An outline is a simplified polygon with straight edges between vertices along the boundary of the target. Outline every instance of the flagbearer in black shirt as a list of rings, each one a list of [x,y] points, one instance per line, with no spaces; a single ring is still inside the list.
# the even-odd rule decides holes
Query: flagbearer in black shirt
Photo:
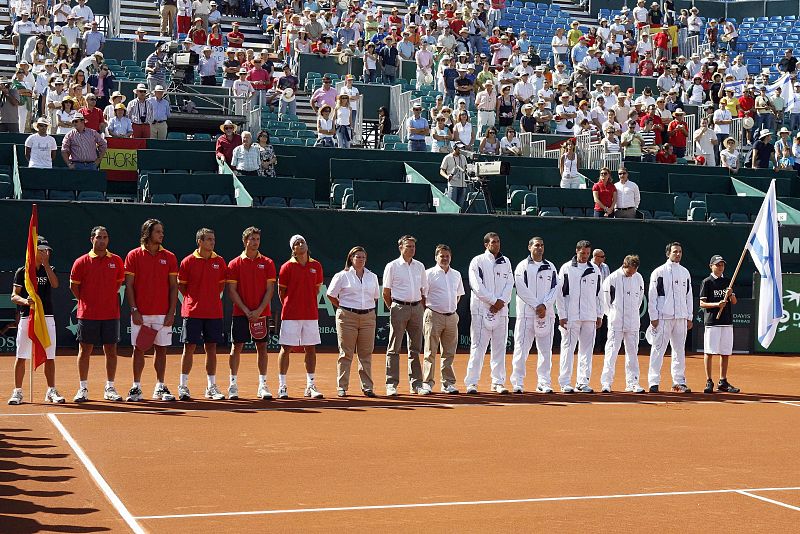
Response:
[[[45,402],[64,403],[65,399],[58,392],[55,387],[55,373],[56,331],[53,310],[51,290],[59,287],[59,281],[50,264],[50,255],[52,250],[44,236],[38,236],[36,259],[36,271],[38,283],[37,291],[42,303],[50,341],[50,346],[46,348],[45,375],[48,387],[45,397]],[[29,296],[25,286],[25,265],[16,271],[14,277],[11,301],[17,305],[20,318],[17,330],[16,344],[17,348],[14,369],[15,388],[8,401],[8,405],[18,405],[23,403],[23,392],[22,387],[25,374],[26,361],[32,358],[33,348],[32,342],[28,335],[28,329],[33,301]]]
[[[732,306],[738,302],[734,292],[730,292],[726,302],[725,297],[731,280],[724,276],[725,261],[721,255],[713,255],[710,261],[711,274],[702,281],[700,292],[700,306],[704,311],[704,359],[707,380],[704,393],[712,393],[714,389],[714,383],[711,377],[712,367],[712,358],[715,354],[720,356],[720,378],[716,388],[720,392],[738,393],[740,390],[728,383],[727,376],[729,357],[732,353],[733,345],[733,321]],[[721,308],[721,313],[717,319]]]

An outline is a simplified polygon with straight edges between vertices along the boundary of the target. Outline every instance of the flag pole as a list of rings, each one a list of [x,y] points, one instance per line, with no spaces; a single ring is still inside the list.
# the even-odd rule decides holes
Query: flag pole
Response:
[[[35,372],[33,354],[31,354],[30,362],[29,385],[29,389],[31,402],[33,402],[34,396],[34,370]],[[33,320],[30,316],[28,320]],[[32,348],[31,351],[32,353]]]
[[[730,295],[733,289],[734,284],[739,272],[747,253],[747,245],[745,245],[739,261],[733,274],[725,295],[722,301],[723,304],[727,304]],[[719,319],[724,309],[724,306],[721,306],[716,316],[717,319]]]

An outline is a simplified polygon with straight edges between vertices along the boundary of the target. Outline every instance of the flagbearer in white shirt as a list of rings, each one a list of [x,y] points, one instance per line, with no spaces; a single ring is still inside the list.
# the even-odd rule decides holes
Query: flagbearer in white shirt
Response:
[[[596,330],[602,323],[603,312],[600,295],[601,275],[595,264],[589,261],[591,250],[591,242],[582,239],[576,245],[576,255],[562,266],[559,272],[559,282],[562,288],[557,293],[556,303],[561,337],[561,349],[559,382],[562,393],[594,393],[593,389],[589,387]],[[573,361],[576,345],[578,349],[578,360],[576,386],[571,386]]]
[[[648,380],[650,393],[659,393],[663,357],[669,344],[672,348],[671,369],[673,383],[672,391],[680,393],[692,393],[686,384],[685,369],[685,344],[688,330],[692,328],[693,304],[693,296],[689,271],[679,264],[682,258],[682,245],[676,241],[666,246],[667,261],[652,272],[648,290],[648,309],[652,331],[652,339]]]
[[[639,385],[639,373],[638,352],[640,321],[640,310],[644,295],[644,284],[642,276],[637,272],[641,262],[637,255],[629,255],[624,258],[622,266],[609,275],[602,284],[602,295],[605,314],[608,318],[608,330],[603,369],[601,377],[602,392],[611,393],[614,379],[616,362],[620,347],[624,341],[625,352],[626,392],[641,393],[646,391]]]
[[[460,272],[450,267],[452,256],[450,247],[440,243],[435,250],[435,258],[437,265],[425,271],[428,287],[426,297],[426,307],[423,320],[424,350],[424,361],[423,368],[424,382],[423,387],[432,392],[434,381],[436,354],[441,348],[441,392],[449,394],[458,394],[453,366],[459,336],[457,306],[460,299],[465,293],[463,282]]]
[[[399,355],[404,337],[408,339],[408,375],[411,393],[426,395],[430,393],[429,389],[423,387],[422,370],[419,359],[423,341],[423,313],[427,291],[427,281],[424,265],[413,258],[416,251],[416,237],[405,235],[398,240],[400,257],[387,264],[383,274],[383,297],[385,305],[389,309],[390,327],[386,361],[386,396],[396,396],[400,378]]]
[[[514,393],[524,393],[524,379],[526,375],[526,365],[529,352],[535,339],[537,350],[537,384],[536,391],[540,393],[552,393],[551,377],[552,350],[555,316],[554,305],[559,287],[558,282],[558,274],[553,263],[543,258],[544,250],[544,242],[542,237],[531,237],[528,248],[530,254],[517,265],[514,274],[516,290],[516,310],[517,316],[514,333],[514,348],[511,381]]]
[[[506,377],[505,360],[506,346],[508,335],[508,305],[510,301],[514,284],[514,279],[511,264],[508,258],[500,254],[500,238],[497,233],[489,232],[484,237],[485,252],[471,260],[469,267],[469,282],[471,289],[471,322],[470,333],[471,337],[470,356],[465,379],[467,394],[476,394],[484,359],[487,349],[491,343],[491,374],[492,382],[491,391],[502,394],[509,393],[504,385]]]

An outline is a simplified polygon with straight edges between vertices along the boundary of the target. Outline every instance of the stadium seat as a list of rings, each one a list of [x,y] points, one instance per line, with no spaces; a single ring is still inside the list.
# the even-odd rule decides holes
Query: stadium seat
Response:
[[[690,200],[688,196],[683,194],[675,194],[674,214],[677,218],[682,219],[686,218]]]
[[[405,208],[402,202],[385,201],[382,205],[382,211],[405,211]]]
[[[302,198],[292,198],[289,202],[289,207],[306,208],[313,208],[315,207],[314,203],[312,199]]]
[[[377,211],[381,209],[377,201],[366,200],[362,200],[357,203],[356,208],[357,210],[368,211]]]
[[[168,193],[161,193],[155,194],[151,197],[151,203],[167,204],[168,203],[177,203],[177,200],[174,194]]]
[[[665,211],[655,211],[653,215],[655,219],[660,220],[675,220],[677,219],[673,213]]]
[[[69,201],[73,201],[77,198],[74,191],[56,190],[50,190],[49,193],[49,200]]]
[[[714,212],[716,213],[711,213],[708,218],[710,222],[730,222],[730,220],[726,213]]]
[[[422,203],[408,202],[406,206],[407,211],[426,212],[430,211],[430,207],[427,205]]]
[[[180,140],[186,140],[187,138],[187,134],[183,132],[168,132],[167,139]]]
[[[206,133],[197,133],[193,135],[193,139],[196,140],[211,141],[212,139],[210,134]]]
[[[566,207],[563,211],[563,215],[569,217],[581,217],[585,216],[585,210],[582,208],[570,207]]]
[[[748,223],[751,221],[750,220],[747,214],[741,213],[731,213],[730,216],[730,222],[743,223]]]
[[[232,201],[229,195],[224,195],[210,194],[206,200],[206,204],[217,205],[232,205]]]
[[[105,195],[99,191],[80,191],[77,196],[77,201],[105,201],[106,199]]]
[[[178,199],[178,203],[183,204],[204,204],[205,202],[202,195],[195,193],[184,193],[179,195]]]

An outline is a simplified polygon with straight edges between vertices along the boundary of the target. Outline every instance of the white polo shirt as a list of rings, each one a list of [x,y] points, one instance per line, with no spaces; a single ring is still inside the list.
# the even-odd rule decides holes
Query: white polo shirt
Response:
[[[406,302],[416,302],[421,300],[422,296],[427,294],[427,278],[425,275],[425,269],[423,264],[417,260],[412,259],[410,263],[400,257],[386,264],[383,275],[383,287],[391,290],[391,295],[392,299]]]
[[[337,298],[340,306],[359,310],[363,310],[375,308],[376,301],[380,296],[380,289],[377,275],[365,268],[362,278],[358,277],[353,267],[349,269],[337,272],[332,279],[327,291],[327,296]]]
[[[425,271],[428,286],[428,290],[426,296],[426,306],[436,312],[444,314],[454,313],[456,311],[459,297],[465,294],[462,277],[458,270],[450,268],[446,272],[438,265],[437,265]]]

